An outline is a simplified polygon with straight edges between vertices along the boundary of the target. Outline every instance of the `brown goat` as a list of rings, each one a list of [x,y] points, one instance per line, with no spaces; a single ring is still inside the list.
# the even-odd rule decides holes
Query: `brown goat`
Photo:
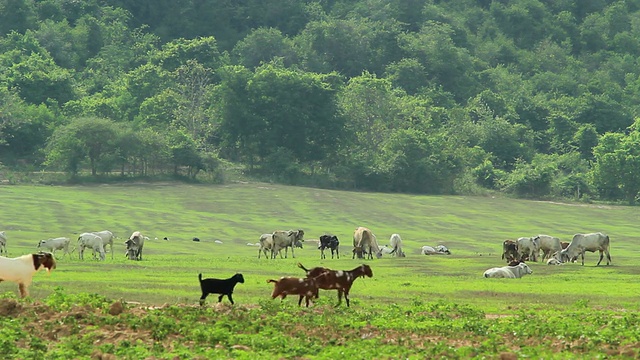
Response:
[[[328,290],[336,289],[338,292],[338,301],[337,307],[341,304],[343,293],[348,307],[350,306],[349,293],[351,287],[356,278],[361,277],[372,277],[373,275],[372,271],[369,265],[364,264],[350,271],[334,270],[322,267],[317,267],[310,269],[306,269],[300,262],[297,266],[304,270],[307,274],[307,278],[316,278],[317,282],[318,288]]]
[[[321,278],[322,274],[315,278],[282,277],[278,280],[267,280],[267,283],[275,283],[272,295],[272,300],[279,296],[283,299],[288,295],[299,295],[299,300],[298,305],[301,306],[302,299],[305,298],[307,308],[309,305],[310,299],[314,297],[318,298],[318,284],[317,279]]]

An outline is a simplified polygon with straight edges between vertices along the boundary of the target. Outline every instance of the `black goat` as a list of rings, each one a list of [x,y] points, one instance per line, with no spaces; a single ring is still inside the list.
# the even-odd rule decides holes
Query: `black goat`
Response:
[[[232,298],[232,295],[234,288],[237,283],[244,283],[244,279],[242,274],[237,273],[230,278],[226,279],[218,279],[212,278],[202,279],[202,275],[201,272],[198,276],[202,292],[202,295],[200,299],[200,305],[203,306],[206,298],[209,294],[221,294],[218,298],[218,302],[221,302],[224,296],[226,295],[231,303],[231,304],[235,304]]]
[[[336,235],[325,235],[327,234],[320,236],[320,242],[318,247],[321,251],[321,259],[325,259],[326,257],[323,251],[328,248],[331,249],[332,258],[333,260],[334,252],[339,260],[339,241]]]

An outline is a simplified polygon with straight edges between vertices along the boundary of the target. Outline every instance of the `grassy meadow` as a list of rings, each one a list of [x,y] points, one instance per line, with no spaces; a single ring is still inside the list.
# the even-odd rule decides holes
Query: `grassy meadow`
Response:
[[[200,293],[197,276],[225,278],[241,271],[247,281],[234,291],[235,308],[223,305],[222,309],[245,320],[257,309],[253,323],[263,323],[265,309],[288,321],[312,321],[303,314],[322,314],[326,324],[343,329],[358,323],[360,341],[373,341],[390,333],[400,334],[397,343],[389,343],[366,357],[356,341],[352,348],[334,339],[342,355],[335,350],[299,349],[293,358],[333,358],[353,354],[351,358],[442,357],[465,358],[504,352],[549,358],[556,351],[560,359],[574,353],[571,346],[557,345],[550,353],[541,327],[552,319],[564,322],[567,312],[578,312],[571,319],[594,327],[592,331],[603,336],[600,321],[622,318],[637,328],[640,290],[640,254],[635,247],[640,244],[639,209],[635,207],[530,201],[495,197],[431,196],[336,191],[256,183],[245,183],[220,186],[173,184],[143,184],[80,186],[0,186],[0,230],[7,231],[9,257],[34,252],[39,239],[64,236],[75,239],[80,232],[109,229],[119,237],[114,244],[114,260],[108,252],[106,262],[93,261],[89,252],[79,261],[77,252],[58,261],[58,268],[49,275],[38,272],[30,289],[31,303],[53,299],[95,296],[151,307],[180,308],[168,316],[203,320],[202,316],[178,311],[204,311],[216,318],[217,296],[208,297],[206,311],[197,306]],[[357,226],[368,226],[376,235],[380,244],[387,244],[392,232],[402,236],[407,257],[364,260],[373,268],[374,278],[357,279],[351,291],[351,308],[334,309],[337,293],[321,291],[319,300],[312,309],[298,309],[296,296],[282,301],[269,299],[273,286],[265,281],[282,276],[304,276],[295,263],[349,270],[364,262],[351,258],[352,234]],[[596,266],[598,253],[587,253],[584,267],[579,263],[556,266],[530,262],[533,274],[520,279],[484,279],[481,274],[489,267],[505,265],[500,258],[502,240],[545,233],[569,242],[574,233],[603,231],[610,236],[613,266]],[[292,356],[275,350],[257,351],[256,339],[215,339],[198,333],[187,351],[208,358],[267,358]],[[258,247],[247,245],[258,241],[260,235],[277,229],[305,229],[305,247],[295,251],[296,259],[257,259]],[[529,344],[538,350],[526,352],[527,344],[510,345],[496,339],[511,332],[516,321],[498,319],[515,317],[531,324],[536,313],[536,333],[542,343]],[[430,321],[453,313],[464,332],[480,332],[472,340],[447,335],[442,324],[437,325],[438,339],[420,323],[405,319],[413,312]],[[142,262],[128,261],[124,256],[124,240],[136,229],[152,239],[145,243]],[[341,242],[341,258],[321,260],[316,238],[325,233],[337,234]],[[417,350],[396,352],[401,344],[422,328],[435,347],[418,346]],[[101,349],[104,353],[121,354],[116,358],[142,358],[154,355],[152,344],[146,353],[127,353],[118,341],[114,348]],[[454,253],[450,256],[421,256],[420,246],[444,244]],[[0,282],[0,296],[16,299],[17,285]],[[603,350],[596,347],[613,341],[599,339],[595,348],[583,347],[577,358]],[[273,329],[271,322],[265,322],[262,336],[294,330]],[[44,352],[46,358],[66,357],[69,352]],[[171,344],[173,350],[156,353],[157,358],[181,353]],[[333,314],[352,325],[333,323],[328,314]],[[636,332],[620,343],[637,342],[640,334]],[[496,330],[495,344],[483,337]],[[554,345],[560,336],[549,329]],[[392,328],[398,318],[405,318],[399,328]],[[362,335],[362,328],[373,328],[371,335]],[[594,312],[603,314],[604,318],[590,319]],[[167,342],[165,334],[152,337]],[[251,350],[231,347],[239,343]],[[427,316],[417,309],[430,308]],[[80,358],[81,349],[71,353]],[[565,330],[581,325],[565,325]],[[303,322],[294,327],[299,332]],[[623,350],[609,355],[625,354]]]

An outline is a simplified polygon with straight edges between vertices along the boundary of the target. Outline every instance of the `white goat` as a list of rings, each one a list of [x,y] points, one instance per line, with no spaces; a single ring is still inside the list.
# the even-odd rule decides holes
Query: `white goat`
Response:
[[[38,271],[44,268],[50,273],[56,266],[55,260],[51,253],[42,253],[24,255],[16,258],[9,258],[0,256],[0,280],[5,281],[16,282],[19,286],[19,290],[22,298],[28,296],[28,288],[32,282],[33,275]]]

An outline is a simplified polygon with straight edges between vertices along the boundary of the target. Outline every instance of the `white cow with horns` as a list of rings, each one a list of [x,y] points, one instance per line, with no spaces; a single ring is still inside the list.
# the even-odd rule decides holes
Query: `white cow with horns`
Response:
[[[92,248],[94,259],[98,252],[100,260],[105,260],[105,253],[103,239],[99,236],[93,233],[83,233],[79,235],[78,240],[79,257],[82,261],[85,248]]]
[[[70,243],[70,239],[66,237],[59,237],[57,238],[50,238],[46,240],[40,240],[37,247],[41,249],[45,249],[49,251],[55,258],[55,250],[63,250],[63,258],[68,253],[71,257],[69,247]]]
[[[563,262],[574,261],[580,255],[582,259],[582,265],[584,265],[584,255],[586,251],[592,252],[599,251],[600,255],[600,258],[596,266],[598,267],[603,259],[603,255],[606,254],[607,260],[607,265],[613,264],[612,263],[609,250],[610,244],[609,236],[600,232],[595,233],[583,234],[575,234],[572,240],[566,249],[563,249],[560,253],[560,257]]]

